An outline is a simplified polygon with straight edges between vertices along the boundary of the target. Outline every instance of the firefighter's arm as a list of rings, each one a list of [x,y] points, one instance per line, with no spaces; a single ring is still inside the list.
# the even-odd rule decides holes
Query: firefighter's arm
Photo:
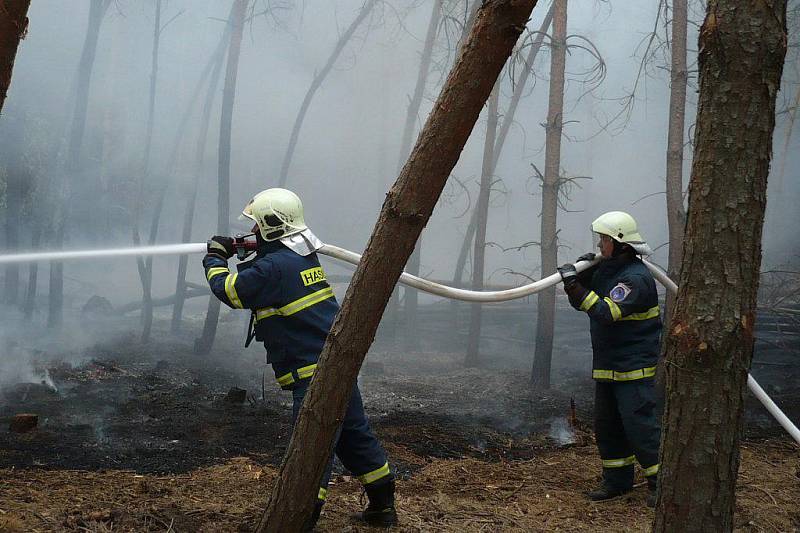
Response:
[[[276,301],[275,294],[279,289],[279,272],[269,260],[263,258],[254,262],[250,267],[239,272],[231,273],[225,259],[215,254],[207,254],[203,260],[207,280],[212,291],[217,298],[230,307],[236,309],[248,308],[253,309],[270,306]]]
[[[640,276],[626,276],[617,280],[607,296],[602,297],[593,291],[586,291],[580,300],[579,309],[585,311],[593,319],[604,324],[609,324],[621,320],[641,320],[658,316],[658,304],[652,308],[648,308],[646,301],[648,292],[647,282]]]

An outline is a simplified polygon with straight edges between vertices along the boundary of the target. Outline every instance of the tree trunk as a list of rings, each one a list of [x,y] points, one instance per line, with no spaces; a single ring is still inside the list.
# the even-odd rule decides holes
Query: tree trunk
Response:
[[[229,234],[230,204],[230,168],[232,119],[240,52],[243,33],[244,20],[247,8],[248,0],[234,0],[234,8],[232,12],[232,21],[231,40],[226,68],[225,82],[223,92],[218,157],[218,223],[217,230],[219,235],[225,235]],[[205,354],[209,353],[214,341],[219,316],[220,304],[219,300],[215,298],[210,298],[202,335],[196,342],[195,351],[200,354]]]
[[[288,173],[304,119],[316,92],[319,88],[332,68],[342,51],[356,30],[376,4],[378,0],[367,0],[366,4],[362,7],[358,15],[345,32],[338,40],[331,55],[321,71],[316,73],[302,103],[294,124],[287,149],[282,164],[278,186],[285,187],[288,177]]]
[[[666,195],[669,236],[668,274],[673,279],[678,279],[681,262],[685,224],[685,215],[683,199],[683,168],[686,95],[688,78],[687,63],[687,31],[688,25],[687,0],[673,0],[671,60],[671,77],[667,152],[666,157]],[[669,317],[674,301],[673,294],[668,292],[666,309]]]
[[[689,192],[689,206],[679,290],[667,339],[667,397],[663,422],[662,457],[654,532],[732,531],[744,395],[754,344],[753,330],[761,255],[761,243],[775,116],[775,105],[787,43],[786,0],[767,2],[740,2],[732,0],[710,0],[700,33],[699,78],[700,83],[694,157]]]
[[[498,106],[499,80],[489,99],[487,111],[487,125],[479,194],[476,211],[478,217],[475,238],[473,259],[472,286],[473,290],[478,291],[483,290],[484,282],[486,235],[488,216],[490,191],[493,179],[492,171],[494,159],[493,151],[496,140],[498,117]],[[465,367],[478,367],[480,360],[480,353],[479,349],[482,320],[482,303],[473,303],[470,308],[470,321],[467,350],[464,363]]]
[[[38,271],[38,262],[32,262],[29,266],[28,282],[26,289],[25,301],[23,305],[23,310],[25,318],[31,318],[35,309],[35,300],[37,291]],[[32,230],[31,247],[32,250],[36,250],[40,247],[42,232],[41,223],[38,221],[34,221]]]
[[[182,242],[187,243],[191,240],[193,221],[199,182],[202,178],[205,166],[204,160],[210,121],[211,112],[215,98],[226,50],[230,41],[230,33],[228,24],[213,58],[209,62],[208,67],[213,66],[200,121],[200,128],[197,139],[195,151],[195,168],[194,175],[186,201],[186,206],[184,214],[182,234]],[[179,261],[175,295],[175,302],[172,315],[171,328],[173,333],[178,331],[181,325],[183,308],[186,297],[186,273],[188,265],[189,256],[181,254]],[[205,82],[203,75],[197,89]],[[232,12],[228,19],[232,21]],[[187,114],[191,110],[187,109]]]
[[[81,170],[81,151],[86,123],[90,85],[101,25],[111,0],[91,0],[88,25],[78,69],[75,104],[69,138],[65,170],[58,179],[60,183],[56,184],[52,193],[53,217],[55,230],[52,234],[51,249],[58,250],[62,248],[65,234],[65,229],[69,222],[65,204],[69,195],[71,178]],[[59,262],[51,262],[50,267],[48,319],[47,324],[49,328],[59,328],[63,320],[63,264]]]
[[[493,174],[499,160],[504,144],[520,100],[546,33],[552,21],[554,6],[552,2],[550,7],[539,29],[526,59],[526,68],[523,68],[519,78],[515,84],[514,89],[509,105],[499,129],[497,138],[493,152],[494,153]],[[474,237],[477,224],[477,209],[473,209],[462,245],[457,259],[453,283],[457,285],[462,283],[465,268],[469,250],[474,241]],[[456,301],[452,305],[458,305]]]
[[[557,226],[558,192],[560,180],[560,167],[566,56],[567,0],[554,0],[553,31],[551,42],[551,59],[548,116],[546,127],[544,180],[542,186],[541,235],[540,239],[541,261],[541,276],[549,275],[557,269]],[[555,287],[551,287],[539,293],[537,297],[537,325],[534,356],[531,377],[531,385],[538,390],[550,388],[550,380],[555,322]]]
[[[304,402],[267,508],[257,527],[258,532],[300,532],[312,512],[317,497],[319,482],[333,449],[334,439],[359,371],[391,292],[437,202],[480,112],[534,5],[536,0],[485,0],[473,27],[405,166],[387,196],[371,238],[322,351],[318,368]]]
[[[434,0],[432,13],[427,30],[415,87],[408,109],[401,144],[400,156],[398,162],[398,172],[401,170],[409,154],[422,102],[430,68],[434,43],[441,18],[442,0]],[[412,288],[404,288],[405,299],[404,304],[405,333],[404,338],[404,348],[409,351],[419,350],[419,337],[417,331],[418,298],[419,292]],[[417,244],[407,266],[407,272],[418,276],[420,271],[422,242],[420,238]]]
[[[133,223],[134,239],[134,244],[139,246],[139,226],[143,205],[145,201],[150,165],[150,157],[154,122],[158,66],[158,55],[160,40],[162,0],[156,0],[151,63],[148,115],[145,138],[145,145],[143,161],[143,170],[140,178],[139,197],[135,211],[136,215]],[[142,289],[142,309],[141,318],[143,326],[141,338],[141,342],[145,343],[149,341],[153,318],[152,293],[152,257],[145,258],[137,257],[137,263]],[[164,195],[157,195],[157,204],[161,203]],[[160,209],[157,205],[156,211],[160,214]],[[148,244],[155,244],[151,240]]]
[[[28,23],[27,13],[29,8],[30,0],[6,0],[2,3],[4,9],[0,10],[0,111],[1,113],[11,80],[14,62],[20,40],[24,38],[27,31]]]

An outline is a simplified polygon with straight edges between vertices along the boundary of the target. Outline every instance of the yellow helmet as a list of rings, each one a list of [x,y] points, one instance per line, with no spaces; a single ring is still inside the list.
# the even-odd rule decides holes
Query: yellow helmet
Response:
[[[613,211],[602,214],[590,224],[592,231],[599,234],[606,235],[618,242],[628,244],[640,255],[649,255],[653,252],[638,231],[637,225],[635,220],[630,214],[619,211]]]
[[[280,188],[272,188],[260,192],[253,197],[243,209],[240,220],[249,219],[255,222],[263,239],[268,242],[278,240],[284,237],[299,233],[307,229],[304,219],[303,207],[300,198],[294,193],[288,190]]]

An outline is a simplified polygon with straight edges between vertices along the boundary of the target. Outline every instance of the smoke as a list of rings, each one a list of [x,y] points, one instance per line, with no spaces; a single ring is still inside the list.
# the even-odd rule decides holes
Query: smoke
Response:
[[[571,427],[566,418],[555,418],[550,423],[550,428],[547,436],[559,446],[565,446],[576,442],[576,438],[574,430]]]

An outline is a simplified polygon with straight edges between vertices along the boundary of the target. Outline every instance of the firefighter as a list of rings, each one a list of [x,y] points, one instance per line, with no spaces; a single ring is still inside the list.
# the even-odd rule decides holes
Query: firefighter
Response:
[[[297,247],[298,243],[316,239],[306,226],[301,201],[293,192],[278,187],[259,192],[245,207],[239,219],[254,221],[253,231],[259,244],[254,259],[238,264],[236,273],[229,272],[227,260],[234,255],[234,241],[231,237],[215,236],[211,238],[203,264],[211,290],[224,303],[233,309],[248,309],[252,312],[247,344],[254,338],[264,344],[277,381],[282,389],[291,391],[293,398],[292,420],[294,424],[316,368],[318,359],[339,307],[313,247]],[[371,525],[390,526],[398,523],[394,503],[395,481],[384,451],[370,428],[357,384],[353,389],[334,451],[341,461],[363,484],[369,499],[368,507],[358,516]],[[313,519],[315,524],[325,500],[331,469],[330,463],[320,483]]]
[[[595,433],[603,468],[603,480],[600,487],[586,494],[593,501],[607,500],[632,490],[635,460],[641,465],[650,490],[646,503],[653,508],[659,463],[660,425],[655,412],[655,393],[654,382],[662,328],[658,298],[654,278],[639,256],[653,253],[638,231],[636,221],[627,213],[615,211],[603,214],[592,223],[591,230],[598,235],[602,262],[578,275],[573,264],[566,264],[558,268],[571,306],[589,315],[593,357],[592,377],[595,381]],[[594,260],[595,253],[582,255],[578,260]]]

